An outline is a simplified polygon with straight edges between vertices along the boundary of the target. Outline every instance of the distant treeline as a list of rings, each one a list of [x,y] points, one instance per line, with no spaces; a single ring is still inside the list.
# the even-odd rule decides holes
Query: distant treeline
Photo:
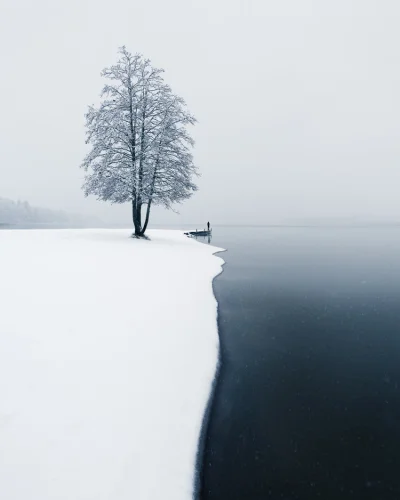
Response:
[[[72,225],[84,225],[99,222],[93,218],[89,218],[73,214],[69,214],[62,211],[57,211],[31,206],[27,201],[18,201],[16,202],[8,199],[0,198],[0,225],[11,224],[49,224]]]

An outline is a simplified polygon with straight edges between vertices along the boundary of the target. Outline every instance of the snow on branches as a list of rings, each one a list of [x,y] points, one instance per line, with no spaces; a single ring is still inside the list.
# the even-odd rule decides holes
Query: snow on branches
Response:
[[[148,224],[152,204],[162,205],[167,208],[190,197],[197,188],[192,180],[197,174],[191,151],[194,143],[187,130],[188,126],[194,124],[196,120],[187,110],[184,100],[174,94],[163,78],[163,70],[154,68],[149,60],[145,59],[139,54],[133,55],[123,46],[119,51],[119,59],[116,64],[102,71],[102,76],[108,80],[101,94],[101,104],[97,107],[91,106],[86,114],[87,142],[91,147],[81,166],[86,172],[84,187],[85,195],[95,195],[98,199],[115,203],[131,202],[132,208],[132,216],[136,235],[143,236]],[[142,214],[144,206],[147,210]]]

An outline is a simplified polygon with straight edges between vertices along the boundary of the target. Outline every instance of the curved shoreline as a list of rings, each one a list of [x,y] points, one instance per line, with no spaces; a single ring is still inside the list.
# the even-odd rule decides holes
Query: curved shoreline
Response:
[[[219,304],[216,296],[215,287],[215,280],[224,273],[226,263],[224,260],[220,272],[212,279],[212,289],[215,300],[217,304],[217,333],[219,342],[218,343],[218,358],[214,376],[211,387],[209,396],[203,416],[198,442],[195,465],[195,472],[193,492],[193,500],[201,500],[202,488],[204,484],[204,465],[206,442],[210,422],[211,412],[215,398],[216,391],[219,379],[220,372],[222,365],[222,355],[220,331],[220,317]],[[227,252],[227,248],[214,253],[214,255]]]
[[[10,382],[0,387],[0,415],[7,416],[7,432],[2,434],[4,454],[0,458],[4,479],[0,486],[1,497],[17,497],[22,483],[32,496],[43,499],[92,497],[101,500],[137,498],[156,499],[161,497],[185,500],[193,496],[196,458],[202,426],[218,364],[219,348],[217,323],[218,305],[212,290],[213,278],[221,273],[224,261],[213,254],[223,249],[213,246],[198,245],[184,237],[180,231],[154,230],[150,232],[151,240],[132,239],[126,230],[74,230],[0,231],[2,258],[0,264],[3,286],[0,293],[4,307],[0,320],[0,329],[7,334],[0,336],[0,375]],[[44,472],[40,475],[33,473],[38,466]]]

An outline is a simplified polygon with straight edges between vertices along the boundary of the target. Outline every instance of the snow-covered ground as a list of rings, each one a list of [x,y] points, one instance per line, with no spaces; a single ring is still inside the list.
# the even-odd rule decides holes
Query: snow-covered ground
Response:
[[[216,316],[217,306],[212,290],[212,278],[220,272],[223,261],[212,254],[218,249],[190,240],[177,231],[149,231],[150,241],[131,239],[127,230],[47,230],[41,231],[0,231],[0,498],[6,500],[181,500],[188,500],[192,496],[196,450],[203,414],[216,368],[218,348]]]

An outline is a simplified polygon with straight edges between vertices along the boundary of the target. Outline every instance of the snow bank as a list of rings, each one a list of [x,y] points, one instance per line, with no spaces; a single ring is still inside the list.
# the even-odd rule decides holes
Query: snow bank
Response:
[[[149,231],[150,241],[131,239],[127,231],[115,230],[0,231],[0,498],[7,500],[105,500],[190,499],[192,495],[196,450],[202,419],[217,361],[218,343],[215,300],[212,291],[212,278],[220,272],[223,260],[211,254],[219,249],[198,243],[175,231]]]

